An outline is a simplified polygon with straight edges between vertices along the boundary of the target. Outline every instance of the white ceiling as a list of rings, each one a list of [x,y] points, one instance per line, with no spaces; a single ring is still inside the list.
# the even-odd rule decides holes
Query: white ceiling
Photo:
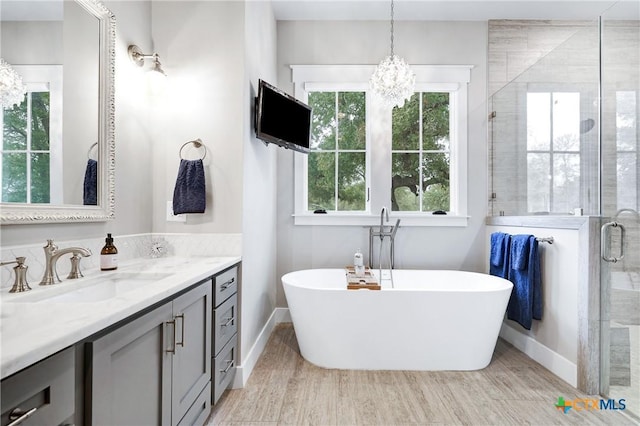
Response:
[[[640,0],[494,0],[490,1],[478,0],[395,0],[395,20],[466,20],[485,21],[491,19],[549,19],[572,20],[593,20],[606,11],[609,18],[619,17],[623,19],[639,19],[640,11]],[[271,0],[276,20],[388,20],[390,16],[390,0]],[[62,0],[0,0],[0,20],[62,20]],[[250,1],[269,1],[267,0],[246,0]],[[224,1],[222,0],[202,0],[206,1]]]
[[[535,19],[592,20],[615,5],[614,9],[624,7],[637,17],[640,0],[563,0],[559,1],[547,0],[496,0],[492,1],[472,0],[394,0],[395,20],[475,20],[485,21],[491,19]],[[272,0],[276,20],[390,20],[390,0]],[[622,15],[630,16],[628,11]]]

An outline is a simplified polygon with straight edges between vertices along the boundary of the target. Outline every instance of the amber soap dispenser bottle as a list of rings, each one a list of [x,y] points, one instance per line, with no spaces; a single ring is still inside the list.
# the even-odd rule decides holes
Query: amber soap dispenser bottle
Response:
[[[101,249],[100,263],[100,267],[102,271],[106,271],[113,270],[117,269],[117,256],[118,250],[113,244],[113,240],[112,236],[109,232],[105,241],[106,242],[105,246]]]

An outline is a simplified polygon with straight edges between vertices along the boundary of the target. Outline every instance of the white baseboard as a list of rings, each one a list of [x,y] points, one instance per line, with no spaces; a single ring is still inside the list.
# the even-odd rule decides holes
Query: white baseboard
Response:
[[[500,332],[500,336],[505,340],[556,375],[574,387],[577,387],[577,365],[537,341],[531,337],[516,330],[503,322]]]
[[[270,336],[277,324],[291,321],[290,313],[288,308],[275,308],[263,327],[258,337],[249,351],[246,357],[242,360],[242,364],[235,368],[235,375],[231,387],[235,389],[244,387],[259,358],[266,346]]]

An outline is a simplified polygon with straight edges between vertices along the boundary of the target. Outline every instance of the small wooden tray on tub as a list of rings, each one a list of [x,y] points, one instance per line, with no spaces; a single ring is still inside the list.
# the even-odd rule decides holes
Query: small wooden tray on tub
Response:
[[[373,276],[368,268],[365,269],[365,273],[364,277],[356,277],[354,269],[352,266],[347,266],[346,268],[347,289],[352,290],[366,289],[371,290],[380,290],[381,287],[374,275]]]

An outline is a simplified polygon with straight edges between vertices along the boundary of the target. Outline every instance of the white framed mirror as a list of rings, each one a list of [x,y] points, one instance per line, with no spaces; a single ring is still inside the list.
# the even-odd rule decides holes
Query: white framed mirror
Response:
[[[0,224],[52,223],[104,221],[115,218],[115,110],[114,87],[115,61],[115,16],[98,0],[1,0],[0,5],[0,50],[2,57],[21,76],[26,87],[26,94],[22,103],[2,110],[0,121],[2,127],[0,149]]]

